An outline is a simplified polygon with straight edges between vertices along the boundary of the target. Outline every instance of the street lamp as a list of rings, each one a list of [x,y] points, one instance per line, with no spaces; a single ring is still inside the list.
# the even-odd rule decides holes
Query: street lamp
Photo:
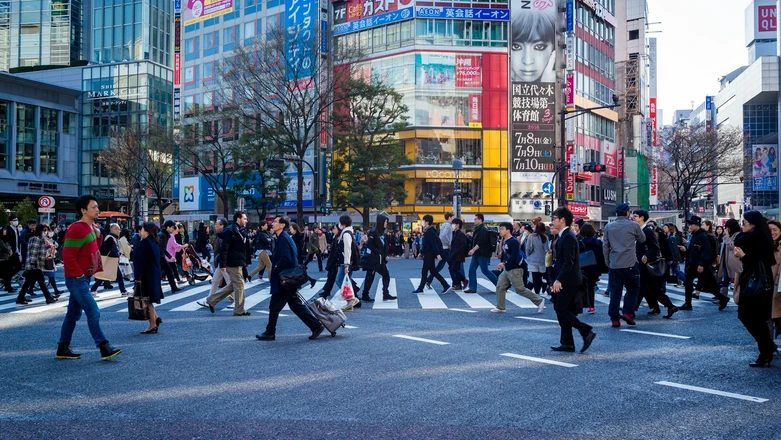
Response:
[[[299,157],[290,155],[283,156],[284,160],[294,162],[299,162],[303,164],[307,165],[312,173],[313,187],[313,201],[314,223],[317,224],[317,219],[319,198],[318,185],[319,175],[316,175],[313,166],[307,161]]]
[[[463,164],[462,160],[458,158],[454,158],[452,162],[452,168],[454,172],[455,176],[454,185],[453,204],[454,214],[455,218],[460,218],[460,189],[459,182],[460,172],[463,168]]]
[[[137,202],[139,205],[139,219],[140,217],[139,223],[143,223],[145,221],[144,210],[144,201],[146,193],[145,189],[139,182],[134,183],[134,191],[138,197]]]

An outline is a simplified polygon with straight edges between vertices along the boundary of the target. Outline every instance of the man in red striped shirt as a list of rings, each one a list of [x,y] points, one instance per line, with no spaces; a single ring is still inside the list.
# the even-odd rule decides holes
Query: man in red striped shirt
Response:
[[[79,221],[72,223],[65,235],[62,256],[67,287],[70,293],[67,311],[62,327],[56,355],[56,359],[79,359],[81,355],[71,351],[69,346],[77,321],[81,318],[82,309],[87,316],[89,330],[100,351],[103,360],[109,359],[121,353],[121,350],[113,348],[105,337],[99,323],[100,311],[90,291],[89,281],[91,276],[102,270],[102,263],[99,249],[102,239],[100,231],[94,223],[100,212],[97,201],[93,196],[86,195],[80,197],[75,201],[75,205]]]

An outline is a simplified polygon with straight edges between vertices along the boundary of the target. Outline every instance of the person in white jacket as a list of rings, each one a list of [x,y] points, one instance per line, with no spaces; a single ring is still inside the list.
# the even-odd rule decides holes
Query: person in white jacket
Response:
[[[339,268],[337,272],[335,284],[340,293],[345,276],[351,275],[351,269],[350,264],[352,256],[352,247],[355,240],[354,232],[351,225],[352,221],[349,215],[342,215],[339,220],[341,231],[335,247],[335,252],[340,252],[337,256],[337,264]],[[352,299],[348,300],[347,305],[343,310],[348,311],[361,302],[355,295]]]

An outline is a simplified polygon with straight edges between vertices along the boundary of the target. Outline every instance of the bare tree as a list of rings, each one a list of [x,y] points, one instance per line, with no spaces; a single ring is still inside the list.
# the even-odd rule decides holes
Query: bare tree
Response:
[[[654,163],[657,167],[661,179],[672,192],[678,206],[688,218],[691,199],[705,194],[708,186],[714,184],[717,176],[722,178],[722,184],[737,183],[741,181],[746,164],[743,152],[744,135],[739,127],[723,126],[708,130],[704,124],[693,126],[675,126],[666,128],[661,135],[661,139],[664,157],[655,159]]]
[[[118,194],[127,197],[129,214],[133,218],[136,214],[136,198],[135,187],[140,181],[142,168],[137,159],[143,147],[140,139],[136,137],[134,131],[123,127],[112,130],[110,135],[109,144],[99,155],[99,159],[108,171],[110,177],[115,185]]]
[[[167,127],[150,126],[144,132],[140,133],[143,137],[145,147],[138,158],[144,173],[144,182],[154,195],[155,203],[162,217],[164,209],[172,203],[173,197],[172,191],[173,175],[173,158],[175,151],[175,137],[171,128]]]
[[[254,43],[236,48],[231,57],[225,59],[222,75],[224,87],[219,94],[234,99],[241,114],[252,118],[240,118],[241,123],[250,119],[255,125],[252,129],[270,143],[281,157],[294,157],[293,163],[296,170],[297,188],[296,196],[298,220],[303,219],[304,158],[309,150],[319,155],[321,135],[330,132],[330,116],[336,91],[344,80],[350,77],[351,62],[358,59],[357,52],[351,48],[333,48],[327,53],[323,53],[319,25],[311,29],[301,29],[296,27],[269,29],[264,38],[257,38]],[[331,76],[329,62],[337,66]]]
[[[407,194],[404,188],[405,175],[395,171],[408,162],[402,141],[398,139],[397,132],[407,126],[407,107],[402,102],[402,95],[376,78],[367,79],[348,79],[338,91],[334,111],[335,134],[333,166],[331,170],[332,188],[335,204],[348,206],[362,215],[364,225],[369,225],[370,209],[381,209],[390,205],[393,200],[402,202]]]

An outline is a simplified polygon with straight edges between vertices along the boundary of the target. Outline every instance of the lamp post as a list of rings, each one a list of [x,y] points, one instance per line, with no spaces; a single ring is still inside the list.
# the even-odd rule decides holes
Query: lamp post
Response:
[[[318,204],[319,200],[318,183],[318,178],[319,176],[315,174],[313,166],[307,161],[301,158],[294,156],[285,155],[283,160],[294,162],[300,162],[308,166],[312,173],[313,189],[313,203],[314,221],[313,223],[317,224]]]
[[[144,212],[144,208],[146,192],[144,185],[143,187],[139,181],[134,184],[134,192],[138,195],[137,201],[139,208],[139,224],[141,224],[145,221]]]
[[[454,185],[453,200],[453,204],[454,214],[455,218],[460,218],[460,189],[459,182],[460,172],[463,168],[463,162],[459,158],[455,158],[452,163],[452,168],[454,172],[455,176]]]

